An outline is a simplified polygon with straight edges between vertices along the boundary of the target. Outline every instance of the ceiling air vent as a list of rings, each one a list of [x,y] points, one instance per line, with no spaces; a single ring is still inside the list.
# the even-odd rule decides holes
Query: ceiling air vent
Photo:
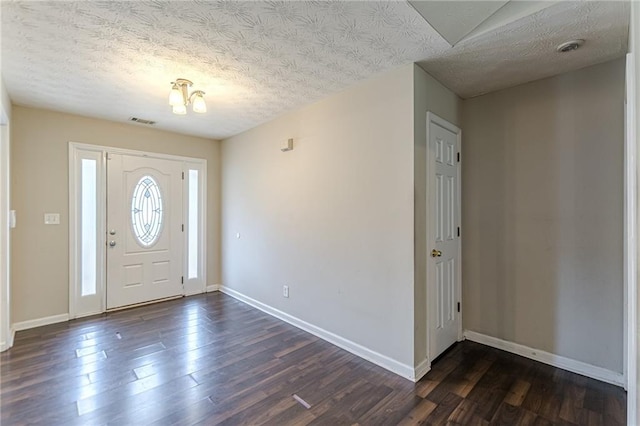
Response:
[[[141,124],[148,125],[152,125],[156,124],[156,122],[151,120],[148,120],[140,118],[135,117],[131,117],[130,116],[129,121],[135,122]]]
[[[577,50],[580,46],[584,44],[585,40],[581,39],[578,39],[569,41],[563,43],[556,47],[557,51],[562,53],[569,52],[575,50]]]

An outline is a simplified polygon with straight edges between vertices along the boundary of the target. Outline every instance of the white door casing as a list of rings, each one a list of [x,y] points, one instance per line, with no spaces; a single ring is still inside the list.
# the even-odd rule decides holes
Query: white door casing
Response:
[[[207,252],[207,161],[203,159],[73,142],[69,143],[69,318],[78,318],[107,311],[107,262],[108,242],[114,240],[119,248],[122,242],[111,237],[107,223],[107,154],[112,155],[118,154],[148,162],[145,167],[161,169],[163,173],[178,176],[178,164],[181,168],[180,177],[181,190],[176,189],[178,184],[174,179],[172,193],[181,193],[180,197],[171,199],[170,213],[180,210],[180,214],[173,213],[174,218],[181,215],[184,220],[184,233],[180,224],[181,269],[179,280],[184,276],[184,289],[180,294],[191,295],[205,292],[207,287],[207,270],[206,266]],[[88,256],[84,246],[90,247],[94,244],[95,262],[84,263],[93,256]],[[153,160],[169,161],[169,172],[159,167],[160,163]],[[145,300],[154,300],[164,296],[152,295]],[[84,221],[86,216],[90,218],[89,227]],[[121,238],[122,234],[117,232],[114,237]],[[131,206],[130,199],[123,203]],[[86,170],[84,165],[94,165]],[[84,172],[90,173],[88,181]],[[152,280],[159,280],[157,274]],[[158,249],[159,240],[154,246]],[[89,229],[95,229],[95,239],[93,232]]]
[[[118,154],[107,154],[107,310],[183,294],[182,275],[183,269],[182,162],[170,160]],[[134,195],[137,200],[142,200],[139,208],[133,205]]]
[[[4,351],[13,345],[13,334],[11,330],[10,297],[10,274],[9,270],[10,260],[10,238],[9,215],[9,202],[10,198],[9,193],[10,188],[9,181],[9,143],[9,128],[8,119],[0,107],[0,351]]]
[[[430,112],[427,115],[427,189],[428,193],[427,228],[427,247],[429,259],[427,261],[427,318],[428,346],[427,351],[430,362],[461,338],[461,317],[458,304],[461,300],[460,282],[460,260],[461,256],[459,231],[460,223],[460,174],[459,159],[461,130]]]

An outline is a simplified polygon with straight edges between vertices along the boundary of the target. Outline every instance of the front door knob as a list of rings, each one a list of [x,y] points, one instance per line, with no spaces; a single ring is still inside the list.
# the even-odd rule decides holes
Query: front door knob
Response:
[[[442,255],[442,251],[434,249],[433,249],[431,253],[431,256],[435,258],[436,257],[441,257]]]
[[[112,241],[109,242],[109,246],[111,247],[115,247],[116,246],[116,242],[112,240]]]

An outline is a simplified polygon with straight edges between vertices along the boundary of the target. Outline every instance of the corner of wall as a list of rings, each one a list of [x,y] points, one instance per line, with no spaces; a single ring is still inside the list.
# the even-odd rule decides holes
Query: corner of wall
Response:
[[[610,370],[553,353],[498,338],[469,330],[465,330],[464,335],[465,339],[511,353],[546,364],[555,367],[618,386],[622,387],[624,384],[624,378],[621,373]]]
[[[425,371],[424,366],[429,364],[427,357],[427,308],[426,304],[427,272],[426,268],[427,250],[426,234],[427,230],[427,192],[426,182],[427,172],[426,165],[427,143],[426,136],[427,120],[427,112],[432,112],[460,128],[461,116],[461,102],[459,97],[453,92],[447,88],[418,65],[414,63],[412,68],[413,74],[413,113],[414,163],[414,302],[414,366],[417,371]]]
[[[12,105],[4,81],[0,72],[0,189],[0,223],[2,227],[0,231],[0,340],[4,342],[5,348],[0,348],[0,350],[7,349],[13,345],[13,331],[11,327],[11,314],[10,303],[11,299],[9,266],[10,262],[10,229],[8,225],[8,217],[10,205],[10,166],[11,127]]]
[[[16,330],[12,327],[11,326],[6,340],[2,341],[0,341],[0,352],[4,352],[12,347],[14,343],[15,335]]]

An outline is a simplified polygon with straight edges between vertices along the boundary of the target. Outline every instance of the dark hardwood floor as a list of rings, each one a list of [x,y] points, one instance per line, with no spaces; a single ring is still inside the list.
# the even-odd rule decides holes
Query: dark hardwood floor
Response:
[[[625,424],[626,395],[622,389],[468,341],[458,344],[435,364],[429,374],[415,384],[218,292],[211,293],[16,333],[15,347],[0,355],[0,418],[2,425],[40,424],[53,425],[136,425],[247,424],[296,425],[497,424],[512,425]],[[307,409],[293,398],[294,393],[312,406]]]

